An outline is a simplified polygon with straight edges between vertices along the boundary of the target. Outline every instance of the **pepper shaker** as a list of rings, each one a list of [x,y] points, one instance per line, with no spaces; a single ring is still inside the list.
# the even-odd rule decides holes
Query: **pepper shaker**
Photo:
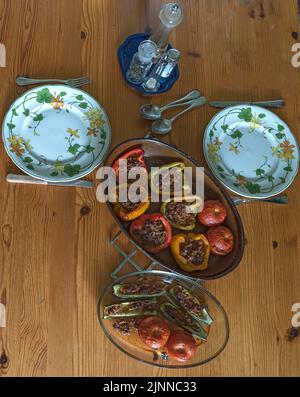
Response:
[[[127,79],[132,83],[136,84],[140,84],[143,82],[144,78],[150,69],[152,65],[154,57],[156,57],[157,51],[157,46],[152,40],[146,40],[139,44],[138,51],[134,55],[131,62],[130,66],[127,72]]]

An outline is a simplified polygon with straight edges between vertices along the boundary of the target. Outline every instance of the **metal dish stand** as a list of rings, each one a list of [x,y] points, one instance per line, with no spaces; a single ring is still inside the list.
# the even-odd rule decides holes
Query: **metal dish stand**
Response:
[[[133,246],[132,250],[129,252],[124,251],[120,244],[120,239],[125,235],[120,229],[110,241],[111,244],[115,249],[123,258],[111,273],[111,278],[115,280],[121,276],[131,272],[131,270],[140,272],[148,270],[158,270],[176,274],[182,276],[182,274],[170,269],[163,265],[154,261],[140,250],[137,247]],[[198,285],[202,285],[202,280],[196,279],[195,278],[186,276],[186,278],[193,282],[194,286],[191,290]],[[142,253],[141,260],[138,261],[133,258],[138,255]],[[142,259],[147,261],[143,265],[141,262]],[[126,239],[128,243],[128,239],[126,238]]]

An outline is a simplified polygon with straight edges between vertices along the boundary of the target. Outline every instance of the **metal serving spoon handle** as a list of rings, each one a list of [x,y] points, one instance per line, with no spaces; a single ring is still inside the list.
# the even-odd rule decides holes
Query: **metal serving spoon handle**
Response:
[[[187,102],[182,102],[171,104],[165,106],[160,109],[161,110],[161,114],[167,110],[177,107],[187,107],[193,104],[194,104],[195,100],[197,100],[201,98],[201,96],[198,97],[191,100],[185,101]]]
[[[179,113],[169,120],[171,124],[178,118],[182,115],[191,110],[197,107],[203,106],[203,105],[207,103],[207,98],[203,96],[193,101],[191,101],[191,106],[190,106],[186,109],[185,109]]]
[[[161,112],[165,111],[166,110],[170,107],[174,107],[177,106],[183,102],[185,102],[196,99],[200,97],[201,97],[201,93],[197,90],[193,90],[183,97],[172,102],[160,108]]]
[[[232,197],[232,199],[235,205],[239,205],[254,202],[261,202],[279,204],[287,204],[289,203],[288,196],[284,195],[282,196],[275,197],[263,199],[251,199],[236,197]]]

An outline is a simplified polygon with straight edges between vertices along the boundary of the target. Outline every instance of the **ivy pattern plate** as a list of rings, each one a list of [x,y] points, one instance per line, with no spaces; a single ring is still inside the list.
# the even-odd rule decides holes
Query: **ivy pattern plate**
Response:
[[[275,114],[263,108],[255,106],[235,106],[223,110],[214,117],[206,128],[204,140],[204,153],[208,164],[214,175],[230,190],[244,197],[261,198],[270,197],[281,193],[292,183],[298,172],[299,162],[299,152],[297,143],[294,136],[287,125]]]
[[[84,91],[61,85],[51,85],[35,88],[25,93],[14,102],[4,118],[2,135],[5,147],[7,152],[16,165],[22,170],[33,177],[53,182],[62,182],[74,180],[83,177],[92,171],[100,164],[110,145],[111,133],[109,122],[106,113],[96,100]]]

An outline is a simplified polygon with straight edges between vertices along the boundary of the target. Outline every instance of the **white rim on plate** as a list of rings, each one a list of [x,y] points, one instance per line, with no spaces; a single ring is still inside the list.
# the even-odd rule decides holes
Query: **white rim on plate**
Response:
[[[242,196],[250,198],[267,198],[280,194],[292,184],[299,170],[299,152],[298,145],[294,136],[286,123],[281,120],[276,114],[264,108],[255,106],[240,105],[226,108],[214,116],[206,128],[203,145],[205,158],[215,177],[228,189]]]
[[[101,162],[106,154],[111,142],[111,130],[107,114],[100,104],[89,94],[81,90],[62,85],[45,85],[28,91],[14,101],[4,118],[2,132],[2,136],[5,148],[12,161],[23,171],[35,178],[53,182],[65,182],[79,179],[92,172]]]

